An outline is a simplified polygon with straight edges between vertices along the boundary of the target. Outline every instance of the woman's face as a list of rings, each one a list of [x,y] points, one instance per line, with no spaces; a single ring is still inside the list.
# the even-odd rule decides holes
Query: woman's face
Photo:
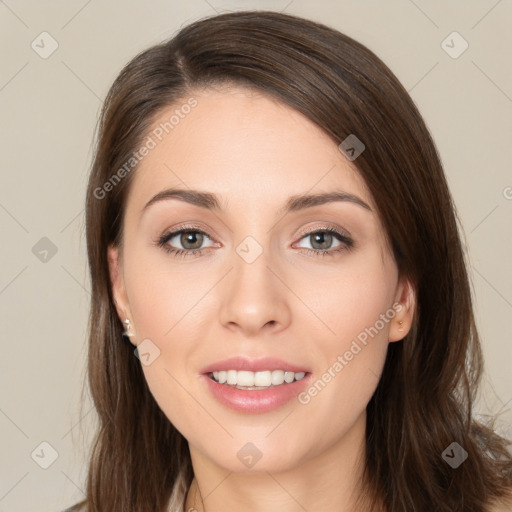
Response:
[[[111,248],[109,255],[115,300],[121,320],[129,318],[136,335],[130,340],[138,346],[142,367],[152,394],[167,417],[187,439],[192,450],[218,466],[240,473],[256,462],[256,470],[279,471],[305,463],[349,439],[355,429],[364,428],[365,409],[378,383],[389,342],[402,339],[409,330],[412,310],[406,296],[410,289],[399,277],[372,199],[355,167],[332,140],[302,114],[263,95],[238,88],[197,92],[193,108],[170,107],[162,112],[148,136],[153,140],[135,173],[127,201],[122,254]],[[265,389],[245,390],[212,381],[207,370],[220,361],[218,379],[235,378],[249,386],[253,376]],[[345,200],[299,201],[304,195],[349,194]],[[209,202],[192,204],[193,190],[215,195],[218,209]],[[170,189],[180,189],[189,196],[164,195],[147,205],[155,196]],[[241,356],[254,366],[221,361]],[[250,368],[259,373],[230,372]],[[284,376],[296,382],[278,384]],[[186,228],[190,233],[166,235]],[[179,113],[170,124],[166,124],[177,109]],[[281,361],[262,361],[265,357]]]

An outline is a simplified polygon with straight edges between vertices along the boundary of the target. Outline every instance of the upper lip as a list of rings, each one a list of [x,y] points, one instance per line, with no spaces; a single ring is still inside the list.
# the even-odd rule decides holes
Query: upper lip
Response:
[[[301,372],[309,373],[309,370],[302,366],[284,361],[278,358],[268,357],[256,359],[240,356],[238,356],[215,362],[204,367],[201,371],[202,374],[210,373],[214,371],[233,370],[243,370],[255,372],[269,370],[282,370],[296,373]]]

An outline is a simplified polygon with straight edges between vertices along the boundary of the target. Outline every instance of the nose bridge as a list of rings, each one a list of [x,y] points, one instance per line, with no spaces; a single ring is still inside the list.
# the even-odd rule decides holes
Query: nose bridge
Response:
[[[268,243],[263,240],[261,244],[253,235],[247,235],[235,248],[235,255],[233,255],[233,270],[232,275],[233,285],[232,292],[239,295],[240,298],[246,297],[248,299],[255,294],[264,293],[268,300],[275,291],[275,283],[271,282],[276,279],[268,267],[271,267],[273,258]]]
[[[248,235],[236,246],[232,260],[232,269],[229,275],[228,283],[222,292],[221,303],[221,322],[226,325],[234,323],[245,329],[256,332],[267,323],[287,323],[289,315],[286,300],[286,289],[274,273],[277,258],[274,258],[270,250],[270,237],[264,234],[257,235],[262,241],[257,240],[256,236]]]
[[[270,252],[269,244],[264,242],[261,244],[253,236],[249,235],[239,243],[235,250],[237,256],[233,262],[236,279],[243,281],[247,280],[256,284],[269,286],[268,280],[271,273],[268,267],[271,266],[272,256]]]

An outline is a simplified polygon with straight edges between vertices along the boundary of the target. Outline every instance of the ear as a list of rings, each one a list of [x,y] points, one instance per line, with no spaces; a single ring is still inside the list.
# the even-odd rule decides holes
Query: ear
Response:
[[[389,340],[391,342],[402,340],[409,332],[411,328],[414,316],[416,305],[416,293],[409,279],[402,278],[399,283],[395,297],[395,302],[393,308],[395,311],[395,317],[390,321]]]
[[[119,248],[112,245],[108,246],[108,259],[110,279],[113,297],[117,313],[120,320],[123,326],[127,317],[132,323],[132,318],[129,306],[129,303],[124,285],[124,281],[122,269],[122,264],[120,257]]]

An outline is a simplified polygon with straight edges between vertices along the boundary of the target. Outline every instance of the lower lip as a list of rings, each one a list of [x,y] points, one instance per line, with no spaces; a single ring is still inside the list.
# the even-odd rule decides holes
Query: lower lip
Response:
[[[262,413],[274,410],[282,406],[298,396],[308,385],[312,374],[308,372],[303,379],[289,383],[262,390],[244,390],[216,382],[206,374],[201,375],[211,393],[220,403],[235,411],[250,413]]]

